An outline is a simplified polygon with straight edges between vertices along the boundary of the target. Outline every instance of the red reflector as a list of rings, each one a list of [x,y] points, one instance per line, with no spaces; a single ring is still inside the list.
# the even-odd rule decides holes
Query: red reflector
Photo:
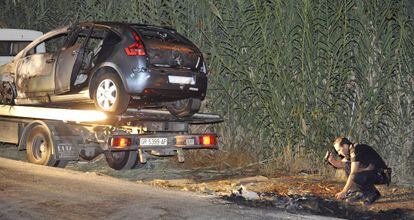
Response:
[[[126,146],[131,146],[131,142],[132,142],[130,138],[120,137],[114,137],[112,140],[111,146],[121,148],[128,147]]]
[[[146,55],[145,51],[144,46],[140,38],[136,32],[134,31],[132,31],[132,33],[134,37],[135,42],[131,44],[131,45],[126,48],[125,49],[126,54],[129,56],[144,56]]]
[[[153,90],[151,89],[144,89],[144,94],[152,94],[153,92]]]
[[[199,144],[202,145],[215,145],[215,136],[213,135],[202,135],[204,136],[200,136],[199,139]]]

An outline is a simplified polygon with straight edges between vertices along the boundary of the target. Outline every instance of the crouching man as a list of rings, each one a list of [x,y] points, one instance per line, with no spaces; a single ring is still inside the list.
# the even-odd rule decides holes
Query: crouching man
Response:
[[[387,167],[384,161],[372,147],[364,144],[351,143],[346,137],[339,137],[334,142],[334,147],[339,156],[343,158],[342,160],[336,160],[331,153],[328,158],[328,162],[336,168],[345,170],[347,177],[346,185],[344,187],[340,192],[336,194],[336,199],[345,199],[349,202],[353,202],[362,201],[366,206],[376,201],[381,196],[379,192],[375,187],[375,184],[389,184],[391,179],[391,169]]]

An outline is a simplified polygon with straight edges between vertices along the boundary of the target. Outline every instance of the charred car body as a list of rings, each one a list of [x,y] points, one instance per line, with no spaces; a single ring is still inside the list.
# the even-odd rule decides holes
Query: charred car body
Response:
[[[205,97],[207,86],[207,72],[205,63],[201,52],[193,43],[172,29],[148,25],[106,22],[85,22],[54,30],[35,40],[19,53],[11,62],[0,67],[0,99],[3,104],[30,105],[53,105],[94,102],[95,106],[102,111],[121,115],[129,106],[144,107],[165,107],[174,115],[178,117],[186,117],[198,112],[201,102]],[[32,48],[44,43],[46,44],[46,53],[33,53]]]

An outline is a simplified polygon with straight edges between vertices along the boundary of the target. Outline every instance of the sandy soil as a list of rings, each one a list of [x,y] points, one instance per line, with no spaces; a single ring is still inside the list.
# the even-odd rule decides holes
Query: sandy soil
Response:
[[[96,174],[35,165],[15,160],[0,158],[0,219],[322,219],[318,216],[291,214],[281,210],[243,207],[223,200],[213,196],[206,196],[189,192],[174,191],[118,179],[113,177],[96,175]]]

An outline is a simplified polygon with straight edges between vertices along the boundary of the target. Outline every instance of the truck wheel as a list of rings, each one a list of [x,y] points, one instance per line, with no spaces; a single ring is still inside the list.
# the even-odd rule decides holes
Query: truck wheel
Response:
[[[193,115],[199,111],[201,104],[201,100],[196,98],[189,98],[187,99],[179,100],[172,102],[168,103],[167,106],[166,106],[170,113],[175,116],[180,118],[189,117]]]
[[[116,170],[126,170],[135,168],[138,164],[138,155],[137,151],[106,151],[105,154],[106,159],[108,166]]]
[[[92,90],[93,98],[94,103],[97,109],[109,113],[116,114],[120,114],[124,113],[127,109],[130,101],[130,96],[126,92],[123,84],[120,78],[116,75],[112,73],[105,73],[98,76],[95,82],[96,82]]]
[[[51,138],[47,129],[42,125],[35,125],[30,131],[26,140],[26,155],[29,162],[40,165],[52,166],[56,166],[59,162],[54,159],[52,154],[53,146],[53,142]]]
[[[16,94],[14,85],[12,83],[8,82],[0,82],[0,100],[1,104],[10,105],[14,104],[14,99],[16,98]]]

